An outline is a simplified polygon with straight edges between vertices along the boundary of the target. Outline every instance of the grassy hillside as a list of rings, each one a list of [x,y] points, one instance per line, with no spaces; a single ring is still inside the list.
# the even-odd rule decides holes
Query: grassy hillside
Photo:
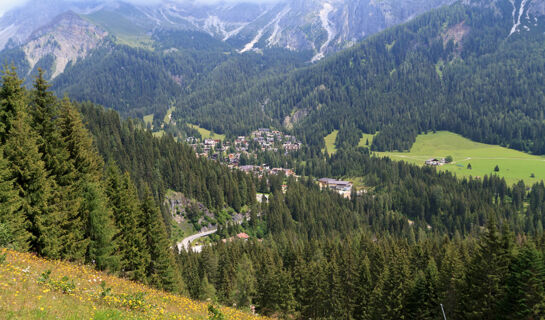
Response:
[[[372,145],[373,139],[376,134],[368,134],[364,133],[358,144],[358,147],[368,147]]]
[[[163,122],[166,124],[170,124],[171,119],[172,115],[172,114],[175,110],[175,107],[170,107],[167,111],[167,112],[164,117]]]
[[[0,248],[0,318],[5,319],[208,319],[208,304],[191,300],[181,296],[152,289],[141,284],[114,277],[94,270],[90,267],[77,265],[59,261],[48,261],[27,253],[21,253]],[[229,308],[221,308],[221,312],[228,319],[266,319]]]
[[[329,155],[336,153],[337,150],[336,149],[335,142],[338,134],[338,130],[335,130],[329,134],[325,137],[324,138],[326,148]],[[321,150],[324,151],[326,150]]]
[[[189,124],[189,127],[196,129],[201,135],[203,139],[213,138],[214,139],[224,140],[226,135],[214,133],[206,129],[202,128],[197,125]]]
[[[154,114],[148,114],[150,115],[145,115],[143,118],[143,120],[146,126],[147,124],[152,125],[153,123],[154,118]]]
[[[545,179],[545,157],[532,155],[503,147],[475,142],[450,132],[443,131],[435,133],[430,133],[418,136],[415,143],[409,152],[379,152],[380,156],[388,156],[395,160],[400,160],[423,165],[425,160],[432,158],[443,158],[451,155],[454,162],[440,167],[439,170],[448,170],[455,173],[459,176],[483,176],[495,173],[505,178],[508,183],[513,183],[522,179],[529,184]],[[495,165],[499,167],[500,171],[494,172]],[[468,164],[471,164],[472,170],[467,169]]]

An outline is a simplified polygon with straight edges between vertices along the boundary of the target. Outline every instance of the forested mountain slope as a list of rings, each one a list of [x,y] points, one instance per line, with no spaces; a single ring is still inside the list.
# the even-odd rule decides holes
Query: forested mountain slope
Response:
[[[370,38],[356,47],[329,58],[319,64],[278,77],[273,77],[257,82],[250,88],[241,87],[225,92],[221,83],[205,91],[195,92],[179,102],[178,117],[199,120],[217,132],[231,131],[223,119],[227,118],[236,121],[239,115],[249,115],[250,119],[260,116],[279,126],[290,116],[298,112],[305,116],[294,129],[307,143],[323,148],[323,137],[334,129],[339,129],[345,135],[380,132],[373,141],[373,150],[405,150],[410,147],[418,133],[427,130],[450,130],[475,140],[541,154],[545,152],[542,138],[545,128],[543,121],[544,95],[542,86],[544,75],[544,13],[537,1],[530,1],[516,2],[515,11],[509,0],[491,2],[474,2],[470,5],[460,3],[428,13],[404,25],[388,30]],[[521,15],[521,23],[512,19],[517,13]]]
[[[90,101],[110,107],[118,111],[123,115],[141,118],[148,114],[155,114],[157,119],[163,119],[166,111],[194,89],[201,86],[210,77],[223,83],[236,83],[243,80],[256,79],[264,75],[284,73],[303,65],[309,55],[278,49],[272,49],[263,54],[251,53],[241,55],[235,52],[233,48],[203,33],[184,31],[166,31],[155,34],[156,43],[153,51],[117,44],[112,40],[104,42],[102,46],[90,52],[87,58],[66,68],[65,72],[53,80],[53,89],[61,95],[67,93],[77,101]],[[155,125],[160,126],[160,120]]]
[[[244,307],[254,306],[262,314],[301,318],[336,318],[345,316],[360,319],[409,317],[417,313],[431,319],[438,313],[437,304],[442,303],[453,318],[479,318],[483,315],[543,314],[539,299],[543,293],[543,222],[545,215],[545,186],[541,183],[533,185],[529,192],[523,181],[509,188],[498,176],[459,180],[450,174],[370,156],[368,149],[341,148],[332,158],[310,158],[303,172],[309,176],[358,176],[364,178],[367,192],[346,199],[334,192],[320,189],[311,178],[287,179],[281,175],[258,178],[195,156],[191,147],[175,142],[172,137],[155,138],[132,121],[121,121],[117,113],[86,103],[75,106],[67,99],[54,98],[42,76],[35,81],[34,89],[27,91],[13,71],[6,71],[0,91],[0,246],[36,253],[40,256],[91,264],[96,268],[167,290],[187,293],[197,299],[217,299],[222,303]],[[161,200],[165,188],[173,188],[199,200],[215,212],[244,205],[251,207],[251,218],[240,225],[219,224],[219,234],[226,238],[243,229],[253,240],[213,243],[200,254],[174,251],[165,226],[171,216],[161,217],[154,198]],[[269,194],[269,200],[261,204],[255,202],[255,191]],[[84,127],[77,109],[81,110],[95,140]],[[525,294],[520,291],[531,284],[537,289]],[[528,272],[536,272],[531,279],[520,276]],[[504,311],[502,301],[510,303],[510,310]],[[494,276],[494,282],[481,281],[489,275]],[[493,296],[482,295],[486,290],[495,290]],[[496,220],[502,224],[502,233],[497,231]],[[516,243],[511,232],[517,235]]]
[[[334,52],[352,46],[360,40],[384,29],[411,19],[418,14],[451,2],[453,0],[413,1],[396,4],[392,1],[316,1],[305,0],[292,2],[274,1],[263,4],[249,3],[218,3],[166,2],[147,4],[98,0],[84,3],[69,1],[28,1],[0,18],[0,62],[14,64],[29,86],[39,67],[45,70],[44,76],[48,80],[55,80],[54,90],[61,97],[65,92],[78,101],[90,101],[111,107],[121,112],[123,116],[141,117],[153,113],[156,119],[162,119],[170,107],[197,88],[204,91],[210,81],[226,84],[223,90],[246,88],[259,80],[272,74],[282,74],[311,61],[317,61]],[[267,116],[254,115],[250,126],[260,123],[273,123]],[[231,127],[247,130],[240,120]],[[221,77],[226,73],[238,75],[228,80]]]
[[[22,251],[30,251],[47,258],[68,260],[81,263],[93,264],[98,270],[107,270],[129,279],[144,282],[162,289],[179,292],[183,290],[183,286],[165,225],[148,185],[141,185],[142,197],[138,196],[135,185],[127,172],[121,172],[115,164],[110,161],[106,170],[102,158],[97,152],[89,133],[82,123],[81,115],[68,99],[58,100],[49,90],[41,72],[32,90],[27,91],[13,70],[4,70],[0,93],[0,246]]]

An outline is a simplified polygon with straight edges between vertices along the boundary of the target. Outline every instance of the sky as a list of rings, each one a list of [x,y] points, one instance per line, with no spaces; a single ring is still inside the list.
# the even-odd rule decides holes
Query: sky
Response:
[[[30,0],[0,0],[0,17],[6,12],[16,7],[24,4]],[[174,0],[177,1],[193,2],[196,3],[207,4],[224,1],[225,2],[250,2],[261,3],[279,1],[277,0]],[[123,1],[138,4],[153,4],[162,2],[162,0],[125,0]],[[84,2],[86,0],[69,0],[72,1]],[[111,0],[104,0],[107,1],[113,1]]]
[[[23,4],[27,1],[23,0],[0,0],[0,16],[1,16],[7,11],[17,6]]]

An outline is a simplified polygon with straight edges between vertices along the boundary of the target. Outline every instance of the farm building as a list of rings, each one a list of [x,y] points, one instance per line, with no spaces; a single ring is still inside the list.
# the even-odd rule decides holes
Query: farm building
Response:
[[[445,164],[446,162],[445,158],[438,159],[436,158],[431,158],[433,159],[426,160],[425,163],[426,165],[431,166],[441,166]]]

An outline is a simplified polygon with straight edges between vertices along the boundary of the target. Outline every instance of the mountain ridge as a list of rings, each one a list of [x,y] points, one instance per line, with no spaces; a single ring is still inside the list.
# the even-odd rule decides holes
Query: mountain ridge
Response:
[[[189,30],[204,32],[224,41],[228,41],[242,53],[250,50],[259,51],[266,48],[278,47],[297,51],[314,50],[314,62],[327,55],[348,47],[367,36],[389,27],[406,21],[421,13],[439,6],[452,3],[454,0],[436,0],[432,1],[416,0],[395,6],[392,0],[383,1],[367,0],[308,0],[286,1],[282,0],[275,3],[260,4],[243,2],[232,4],[220,3],[199,5],[192,3],[165,2],[159,5],[136,5],[120,2],[108,2],[94,1],[86,5],[66,1],[56,2],[44,11],[41,17],[29,25],[25,26],[38,13],[29,8],[34,5],[33,1],[22,7],[10,11],[0,18],[0,48],[5,47],[11,38],[10,47],[24,45],[35,30],[66,10],[71,10],[85,17],[107,30],[103,22],[92,17],[112,15],[106,23],[110,23],[117,17],[141,28],[143,33],[150,34],[159,29]]]

